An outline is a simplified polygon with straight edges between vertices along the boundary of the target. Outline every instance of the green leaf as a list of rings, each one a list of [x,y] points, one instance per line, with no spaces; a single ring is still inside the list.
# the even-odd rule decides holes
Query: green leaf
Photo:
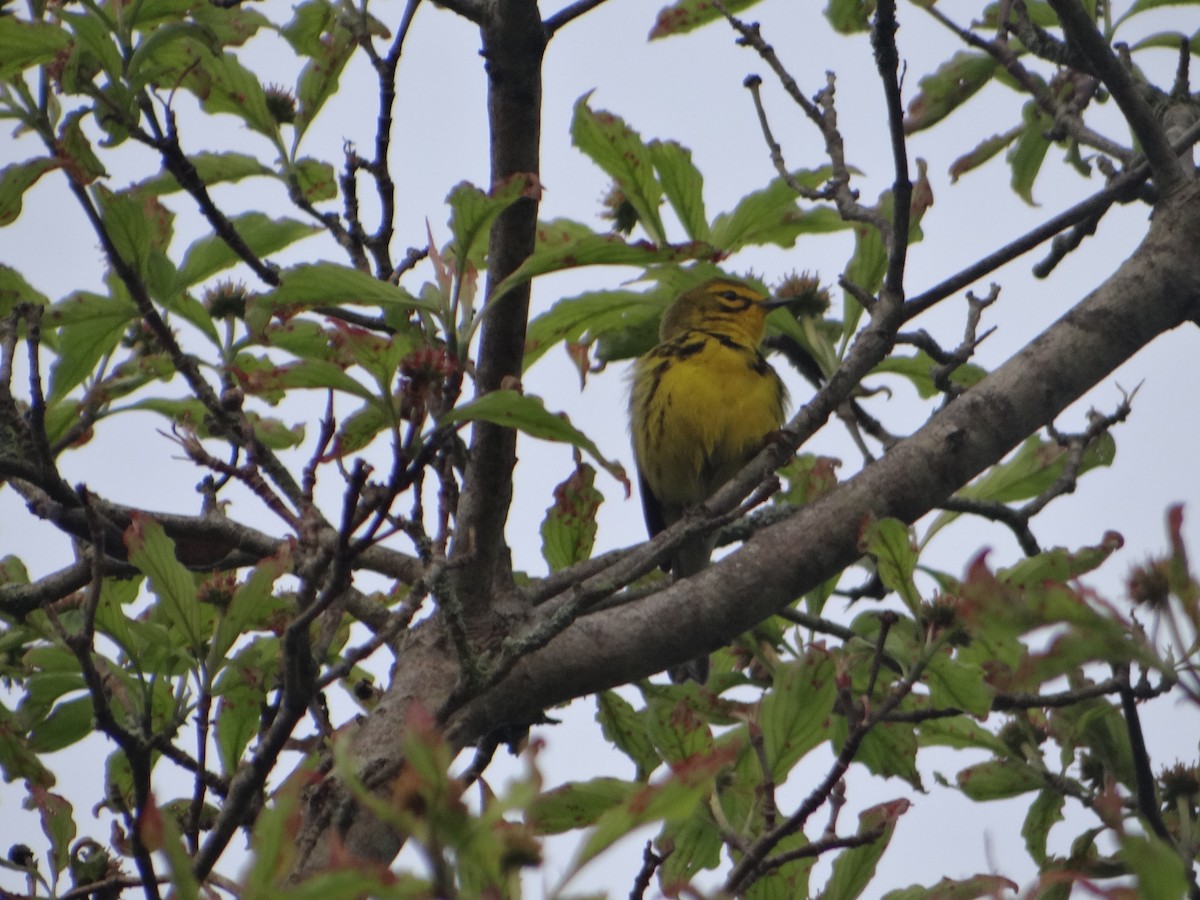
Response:
[[[8,80],[24,70],[50,62],[61,51],[70,46],[70,35],[63,29],[45,22],[32,22],[21,20],[12,14],[0,16],[0,80]]]
[[[955,183],[962,175],[977,168],[996,156],[1013,142],[1022,132],[1022,128],[1018,127],[1005,133],[992,136],[980,142],[977,146],[967,153],[955,159],[948,169],[948,173],[951,177],[951,183]]]
[[[661,9],[647,39],[653,40],[686,33],[713,21],[724,18],[719,9],[708,0],[676,0],[678,1]],[[756,4],[760,0],[729,0],[723,5],[730,13],[735,14]]]
[[[863,33],[870,29],[870,18],[875,9],[875,0],[828,0],[825,11],[825,15],[830,24],[838,33],[845,34]]]
[[[333,166],[326,162],[307,157],[299,160],[288,170],[302,196],[311,203],[318,203],[336,198],[338,194],[337,174]]]
[[[860,814],[857,836],[878,835],[874,840],[864,845],[846,850],[837,857],[833,865],[833,871],[822,895],[825,900],[851,900],[860,896],[872,879],[878,862],[890,842],[897,821],[910,807],[909,800],[899,799],[869,808]]]
[[[996,736],[969,718],[959,716],[957,717],[931,719],[920,723],[918,727],[918,740],[920,746],[944,746],[956,749],[984,749],[996,754],[1006,753],[1006,747]]]
[[[50,402],[58,401],[92,374],[99,360],[116,349],[128,325],[139,317],[137,310],[132,304],[117,299],[79,291],[53,307],[48,317],[49,323],[61,324],[58,334],[59,354],[51,370],[50,389]]]
[[[492,290],[491,297],[496,299],[518,284],[550,272],[590,265],[625,265],[645,268],[660,264],[680,263],[688,260],[710,258],[719,254],[714,247],[702,242],[674,245],[666,244],[658,245],[643,241],[629,243],[619,235],[596,233],[586,226],[569,220],[559,219],[539,224],[535,250],[520,266]]]
[[[1120,837],[1121,855],[1137,878],[1137,896],[1143,900],[1174,900],[1190,895],[1190,868],[1171,845],[1155,836],[1126,834]]]
[[[666,243],[666,233],[659,214],[664,189],[655,176],[651,150],[622,118],[606,111],[594,111],[588,106],[589,92],[576,101],[571,127],[572,143],[595,161],[617,184],[626,199],[635,209],[639,222],[655,244]]]
[[[1064,796],[1057,790],[1043,789],[1030,806],[1023,823],[1021,831],[1029,855],[1040,868],[1044,868],[1047,862],[1047,841],[1049,832],[1055,823],[1063,821]]]
[[[265,559],[257,565],[244,582],[238,586],[219,620],[210,649],[210,659],[217,661],[214,669],[224,665],[226,655],[236,640],[252,626],[264,625],[268,616],[280,606],[273,593],[273,587],[276,581],[290,570],[290,563],[285,550],[279,555]]]
[[[19,271],[0,262],[0,316],[8,316],[12,311],[13,307],[19,303],[30,303],[42,306],[49,306],[49,298],[34,288]]]
[[[90,735],[95,729],[94,713],[91,697],[86,696],[58,703],[44,720],[33,725],[29,732],[28,747],[38,754],[53,753],[72,745]]]
[[[260,162],[257,157],[233,152],[220,153],[200,152],[189,156],[189,160],[201,181],[207,186],[223,183],[234,183],[248,177],[274,175],[274,171]],[[137,183],[131,188],[130,193],[137,195],[163,195],[181,191],[182,187],[171,172],[163,172]]]
[[[649,144],[650,155],[664,192],[689,238],[695,241],[710,241],[710,234],[703,197],[703,176],[692,161],[690,150],[675,142],[655,140]],[[706,7],[713,8],[704,0]]]
[[[233,217],[229,222],[247,246],[261,259],[319,231],[319,228],[293,219],[271,217],[257,211]],[[194,241],[186,250],[176,277],[176,285],[179,290],[195,285],[217,273],[240,263],[242,258],[218,235],[212,234]]]
[[[620,464],[605,459],[592,440],[572,426],[565,416],[553,414],[546,410],[540,398],[523,395],[511,390],[499,390],[490,392],[449,412],[440,420],[439,425],[447,425],[467,421],[483,421],[506,427],[514,428],[528,435],[544,440],[568,443],[589,454],[607,471],[629,488],[629,482]]]
[[[975,801],[984,801],[1006,799],[1041,789],[1045,786],[1044,779],[1026,764],[1011,760],[992,760],[962,769],[956,776],[958,787],[967,797]]]
[[[35,158],[19,163],[15,163],[0,169],[0,228],[14,223],[22,211],[22,201],[24,193],[45,173],[60,166],[59,162],[44,158]],[[6,18],[0,18],[0,25],[4,22]]]
[[[144,515],[135,513],[124,536],[130,563],[149,578],[151,591],[155,596],[158,609],[164,613],[166,621],[179,630],[193,651],[198,652],[202,649],[201,619],[193,575],[176,559],[174,542],[168,537],[159,523]]]
[[[604,496],[594,487],[595,470],[585,463],[579,463],[574,472],[554,489],[554,503],[548,508],[540,529],[542,540],[542,553],[552,572],[590,558],[597,528],[596,515]]]
[[[157,55],[162,58],[166,68],[164,74],[168,77],[173,75],[178,84],[193,93],[201,102],[204,110],[210,114],[229,113],[241,118],[250,128],[271,140],[276,147],[281,147],[279,128],[268,107],[264,90],[256,75],[248,69],[229,51],[217,54],[202,42],[185,38],[160,50]]]
[[[889,892],[883,896],[883,900],[973,900],[1003,896],[1005,892],[1017,892],[1020,886],[1003,876],[993,875],[976,875],[966,879],[958,880],[944,878],[932,887],[913,886]],[[1037,893],[1038,900],[1049,900],[1043,894]]]
[[[912,614],[916,615],[921,603],[921,597],[913,579],[917,561],[917,553],[908,527],[898,520],[892,519],[870,520],[860,533],[859,549],[875,558],[878,573],[885,586],[899,595]]]
[[[1032,196],[1032,189],[1051,142],[1046,135],[1053,128],[1053,121],[1031,100],[1025,107],[1023,113],[1024,129],[1006,156],[1012,171],[1011,185],[1015,193],[1031,206],[1037,205]]]
[[[986,683],[983,667],[975,664],[962,662],[940,654],[932,657],[928,663],[927,672],[931,703],[936,708],[957,708],[977,717],[985,717],[990,710],[996,691]]]
[[[918,83],[918,92],[910,102],[905,114],[904,131],[909,134],[928,128],[940,121],[961,105],[988,83],[999,64],[994,57],[984,53],[964,50],[956,53],[932,73],[921,78]]]
[[[718,749],[707,755],[694,757],[685,764],[677,767],[661,782],[642,786],[633,791],[618,804],[601,814],[594,829],[582,846],[568,872],[573,873],[638,826],[659,820],[676,821],[692,815],[697,805],[711,790],[714,776],[732,761],[734,753],[730,750]]]
[[[777,665],[773,679],[773,690],[765,694],[759,706],[759,719],[770,772],[775,782],[781,784],[797,761],[829,737],[829,723],[837,693],[833,658],[828,652],[812,644],[800,660]]]
[[[817,207],[808,211],[800,209],[797,192],[782,178],[776,178],[764,189],[750,193],[741,199],[731,212],[718,215],[712,226],[710,242],[728,254],[749,245],[774,244],[784,248],[791,248],[800,234],[825,233],[850,227],[834,210],[827,207]],[[792,179],[807,188],[819,185],[828,179],[831,171],[824,169],[795,172]]]
[[[331,26],[316,43],[310,58],[301,71],[296,94],[298,110],[294,124],[296,145],[314,120],[325,103],[337,90],[341,73],[357,45],[352,33],[334,19]]]
[[[281,272],[281,286],[255,299],[255,303],[269,310],[292,307],[338,307],[348,305],[361,305],[415,309],[429,309],[428,305],[402,289],[355,269],[331,263],[322,262],[291,267]]]
[[[856,761],[861,762],[871,773],[884,777],[901,777],[920,792],[924,790],[920,774],[916,766],[918,743],[914,726],[905,723],[885,722],[868,732],[861,745]],[[838,727],[844,731],[844,727],[839,722]]]
[[[712,752],[714,745],[713,735],[705,714],[698,708],[694,699],[683,695],[678,691],[661,691],[655,690],[647,695],[648,705],[646,721],[647,734],[662,758],[671,765],[677,766],[694,757],[702,756]]]
[[[267,396],[268,402],[275,402],[271,395],[279,395],[290,389],[304,389],[335,390],[351,394],[365,400],[373,400],[374,394],[348,374],[339,366],[331,362],[319,360],[301,360],[286,365],[250,372],[234,371],[246,393]]]
[[[665,297],[660,299],[652,294],[621,290],[590,292],[559,300],[546,312],[534,318],[527,329],[524,364],[526,371],[552,347],[561,342],[584,342],[589,344],[606,335],[622,333],[652,320],[656,323],[667,302]]]
[[[636,780],[644,782],[661,763],[661,759],[647,733],[643,713],[637,712],[630,703],[613,691],[603,691],[596,695],[597,708],[596,719],[601,726],[604,737],[634,762],[637,768]]]
[[[1123,23],[1134,16],[1146,11],[1171,6],[1196,6],[1196,0],[1135,0],[1116,20],[1113,24],[1110,36],[1114,35]]]
[[[607,777],[599,777],[586,781],[569,783],[539,796],[528,811],[526,821],[541,834],[559,834],[573,829],[593,826],[602,814],[623,801],[642,786],[635,782],[629,782]]]
[[[71,804],[61,795],[55,794],[36,784],[31,784],[24,805],[26,809],[37,808],[43,833],[50,843],[52,871],[56,877],[68,867],[70,856],[70,845],[75,839],[77,833]]]
[[[451,211],[449,227],[453,237],[453,256],[460,279],[468,262],[479,270],[483,267],[491,225],[497,216],[520,198],[535,196],[537,189],[533,175],[517,174],[496,185],[486,193],[468,182],[461,182],[452,189],[446,199]]]
[[[897,374],[911,381],[922,399],[927,399],[939,395],[941,391],[934,382],[932,372],[939,365],[923,349],[912,356],[890,356],[879,363],[872,374],[889,373]],[[949,377],[949,382],[963,388],[971,387],[986,377],[987,372],[981,366],[970,363],[956,367]]]
[[[716,869],[720,862],[722,845],[721,834],[708,811],[699,806],[692,815],[680,820],[666,822],[655,842],[661,853],[669,847],[659,872],[659,877],[663,892],[667,896],[687,896],[679,889],[690,883],[691,879],[704,869]],[[803,891],[790,896],[804,896]]]

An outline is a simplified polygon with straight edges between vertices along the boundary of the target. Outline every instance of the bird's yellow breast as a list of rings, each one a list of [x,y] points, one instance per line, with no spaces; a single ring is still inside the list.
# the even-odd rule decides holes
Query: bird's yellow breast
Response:
[[[631,422],[637,467],[670,521],[687,507],[705,500],[760,450],[766,437],[783,425],[787,393],[780,379],[756,348],[737,342],[725,334],[691,329],[659,345],[635,364],[631,404]]]

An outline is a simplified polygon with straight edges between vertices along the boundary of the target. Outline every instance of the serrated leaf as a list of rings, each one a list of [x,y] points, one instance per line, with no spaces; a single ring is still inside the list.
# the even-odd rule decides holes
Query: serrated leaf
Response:
[[[282,307],[294,307],[362,305],[416,309],[428,309],[429,305],[398,287],[355,269],[331,263],[319,262],[291,267],[280,273],[281,285],[276,289],[257,298],[255,302],[270,310]]]
[[[956,53],[932,73],[921,78],[918,83],[918,91],[909,104],[905,114],[904,130],[907,135],[930,127],[943,119],[988,83],[999,64],[994,57],[982,52],[962,50]]]
[[[599,777],[586,781],[569,783],[539,796],[527,812],[526,822],[543,834],[556,834],[593,825],[603,813],[620,803],[643,786],[637,783],[608,777]]]
[[[134,514],[131,524],[124,534],[130,563],[150,579],[150,587],[159,609],[165,614],[165,619],[181,632],[193,651],[200,652],[202,648],[201,620],[193,576],[176,558],[174,542],[168,537],[159,523],[142,514]]]
[[[70,847],[77,834],[71,805],[65,797],[55,794],[36,784],[30,784],[28,797],[23,805],[28,809],[37,809],[43,833],[50,842],[52,871],[56,877],[67,868],[70,858]]]
[[[0,228],[14,223],[21,213],[23,194],[47,172],[60,166],[59,161],[43,158],[36,158],[9,165],[0,170]],[[5,20],[0,17],[0,24]]]
[[[1043,789],[1030,806],[1023,823],[1021,831],[1029,855],[1039,867],[1044,867],[1047,861],[1047,841],[1049,832],[1054,824],[1064,819],[1063,812],[1065,798],[1059,790]]]
[[[90,695],[58,703],[44,720],[33,724],[29,731],[28,747],[39,755],[56,752],[74,744],[91,734],[95,728],[94,711]]]
[[[451,211],[448,225],[453,236],[453,258],[461,278],[467,262],[482,270],[491,226],[497,216],[520,198],[533,196],[536,191],[534,175],[517,174],[494,186],[486,193],[468,182],[461,182],[452,189],[446,199]]]
[[[911,613],[916,614],[921,604],[921,597],[913,579],[917,562],[917,554],[909,528],[898,520],[892,519],[873,520],[862,529],[859,541],[859,549],[875,558],[878,573],[885,586],[899,595]]]
[[[544,440],[567,443],[587,453],[607,471],[624,484],[628,493],[631,487],[621,464],[606,459],[592,440],[572,426],[565,416],[554,414],[546,410],[541,398],[523,395],[513,390],[499,390],[490,392],[469,403],[455,408],[442,417],[439,424],[446,425],[466,421],[484,421],[501,426],[514,428],[528,435]]]
[[[1045,786],[1044,778],[1023,763],[1012,760],[992,760],[968,767],[958,772],[956,778],[959,789],[972,800],[979,801],[1006,799],[1041,789]]]
[[[712,752],[714,745],[712,730],[705,715],[696,706],[693,700],[676,692],[648,694],[648,707],[645,721],[648,736],[663,759],[672,765],[680,765],[691,759]]]
[[[597,709],[596,718],[605,737],[619,750],[631,759],[637,767],[637,780],[644,782],[661,763],[661,759],[646,732],[644,713],[638,712],[629,702],[613,691],[603,691],[596,695]]]
[[[546,312],[536,317],[530,322],[526,335],[524,368],[528,369],[550,349],[561,342],[585,342],[589,344],[608,334],[620,333],[650,321],[657,321],[665,306],[665,300],[661,301],[650,294],[621,290],[590,292],[559,300]]]
[[[765,694],[759,706],[759,720],[770,771],[776,783],[782,783],[796,762],[829,737],[829,723],[836,697],[835,668],[832,655],[814,645],[809,648],[802,659],[777,665],[773,680],[773,690]]]
[[[352,33],[334,19],[332,24],[316,43],[310,58],[301,71],[296,91],[297,113],[294,124],[295,134],[294,144],[298,145],[301,137],[315,119],[327,100],[337,91],[341,73],[356,48],[357,44]]]
[[[572,143],[586,154],[614,179],[627,201],[634,207],[640,224],[655,244],[666,243],[666,233],[659,214],[663,190],[655,175],[651,152],[635,130],[620,117],[606,111],[594,111],[588,106],[589,92],[576,101],[571,127]]]
[[[650,155],[665,195],[679,219],[688,237],[695,241],[710,241],[710,234],[703,194],[703,176],[692,161],[690,150],[675,142],[655,140],[649,144]]]
[[[237,182],[248,177],[274,175],[274,171],[260,162],[257,157],[233,152],[220,153],[200,152],[189,156],[189,160],[202,182],[207,186],[223,183]],[[172,173],[164,172],[137,183],[130,189],[130,193],[137,195],[160,195],[178,192],[183,189]]]
[[[1002,897],[1006,891],[1017,892],[1020,886],[1008,879],[997,875],[976,875],[969,878],[959,880],[944,878],[932,887],[913,886],[889,892],[883,896],[883,900],[975,900],[979,898]],[[1039,900],[1050,900],[1038,893]]]
[[[117,299],[79,291],[53,307],[48,318],[51,323],[63,325],[58,332],[58,356],[51,370],[49,401],[56,402],[81,383],[92,373],[101,358],[115,350],[128,325],[139,317],[137,310],[133,305]]]
[[[694,814],[680,820],[666,822],[655,842],[661,851],[666,848],[671,848],[659,869],[659,880],[666,896],[677,896],[676,890],[689,883],[694,876],[705,869],[715,869],[720,863],[722,845],[721,834],[711,816],[703,807],[698,807]]]
[[[22,20],[11,14],[0,16],[0,79],[6,80],[28,68],[48,63],[61,51],[70,45],[70,35],[63,29],[46,22],[31,22]]]
[[[799,207],[797,192],[783,178],[775,178],[766,188],[751,193],[742,198],[730,212],[718,215],[712,226],[710,242],[723,251],[731,253],[746,246],[772,244],[785,248],[792,247],[800,233],[826,233],[851,227],[833,210],[824,206],[805,211]],[[809,188],[822,183],[830,176],[829,169],[795,172],[792,179]]]
[[[311,203],[316,203],[334,199],[338,194],[338,185],[337,174],[333,166],[326,162],[307,157],[297,161],[289,170],[289,174],[303,197]]]
[[[870,17],[875,9],[875,0],[828,0],[825,10],[825,17],[837,33],[846,34],[862,33],[870,29]]]
[[[8,316],[17,303],[30,303],[42,306],[49,306],[49,298],[33,287],[19,271],[0,262],[0,316]]]
[[[962,175],[977,168],[997,155],[1014,141],[1023,130],[1019,127],[1002,134],[992,136],[982,141],[970,151],[954,160],[947,171],[951,178],[951,183],[955,183]]]
[[[936,655],[930,659],[927,669],[927,681],[929,685],[931,702],[935,708],[957,708],[977,717],[985,717],[990,710],[996,692],[985,681],[983,668],[973,663],[966,663],[941,655]]]
[[[922,399],[928,399],[942,393],[933,381],[932,371],[939,365],[922,349],[912,356],[901,356],[893,355],[886,358],[877,365],[873,373],[890,373],[899,375],[909,380],[913,385]],[[969,363],[956,367],[949,377],[949,382],[963,388],[968,388],[981,381],[987,374],[986,370],[976,364]]]
[[[569,220],[560,219],[539,224],[535,249],[523,263],[492,290],[491,298],[499,297],[516,285],[550,272],[590,265],[625,265],[645,268],[662,264],[681,263],[689,260],[714,258],[720,255],[714,247],[704,242],[694,242],[675,245],[667,244],[657,245],[646,241],[628,242],[620,235],[596,233],[586,226]]]
[[[833,871],[822,895],[829,900],[851,900],[860,896],[874,876],[877,863],[886,849],[894,832],[896,821],[910,808],[910,801],[899,799],[870,808],[860,814],[857,834],[861,836],[879,834],[874,840],[862,846],[849,849],[840,854],[833,863]]]
[[[597,529],[596,514],[604,496],[594,487],[595,470],[585,463],[579,463],[574,472],[554,489],[554,503],[548,508],[540,528],[543,557],[553,572],[590,557]]]
[[[261,259],[319,231],[319,228],[293,219],[272,217],[259,212],[252,212],[231,218],[230,224],[249,248]],[[238,264],[242,260],[223,238],[215,233],[194,241],[186,250],[176,277],[176,287],[180,290],[193,286],[219,272]]]
[[[1023,114],[1024,127],[1022,133],[1008,152],[1007,159],[1012,170],[1011,185],[1015,193],[1031,206],[1038,206],[1032,195],[1032,189],[1051,142],[1047,135],[1053,126],[1053,121],[1031,100],[1025,107]]]

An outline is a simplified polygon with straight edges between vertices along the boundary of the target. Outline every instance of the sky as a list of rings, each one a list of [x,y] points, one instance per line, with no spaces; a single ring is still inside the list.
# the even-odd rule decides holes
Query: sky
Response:
[[[646,43],[658,4],[610,0],[557,34],[546,55],[543,133],[543,218],[562,216],[595,224],[608,178],[569,142],[569,124],[574,101],[590,90],[592,107],[620,114],[646,138],[674,139],[690,148],[702,172],[710,218],[775,177],[743,79],[752,72],[764,75],[764,100],[789,167],[821,165],[821,137],[772,79],[765,65],[720,23],[683,38]],[[1194,546],[1200,512],[1200,486],[1193,474],[1198,425],[1179,405],[1200,375],[1193,328],[1169,334],[1144,350],[1059,419],[1060,430],[1081,431],[1089,407],[1111,412],[1125,391],[1138,387],[1132,419],[1118,430],[1115,465],[1085,475],[1076,494],[1057,500],[1034,523],[1044,546],[1096,544],[1108,528],[1122,532],[1127,546],[1088,582],[1115,599],[1130,566],[1165,547],[1164,513],[1169,505],[1184,502]],[[448,240],[446,194],[459,181],[488,184],[485,80],[475,27],[430,3],[418,11],[400,68],[392,166],[398,189],[397,251],[425,244],[427,226],[440,244]],[[1052,147],[1030,207],[1012,194],[1001,158],[951,184],[946,171],[956,157],[1018,121],[1022,97],[995,83],[938,128],[912,137],[909,157],[927,159],[935,200],[908,262],[907,290],[911,297],[1101,187],[1060,164],[1061,151]],[[868,202],[892,182],[883,103],[867,38],[833,36],[815,4],[767,0],[747,12],[808,95],[823,87],[826,70],[836,72],[838,110],[849,161],[864,173],[858,188]],[[998,816],[937,788],[915,799],[880,867],[879,886],[895,887],[993,870],[1026,881],[1033,873],[1019,834],[1022,799]],[[998,365],[1079,300],[1133,250],[1145,231],[1147,211],[1137,206],[1113,210],[1093,237],[1045,282],[1029,276],[1037,251],[988,277],[1002,291],[983,323],[998,326],[976,357],[988,369]],[[100,431],[92,445],[63,459],[64,475],[119,501],[156,509],[195,510],[198,472],[167,443],[158,420],[135,415],[123,426]],[[50,175],[29,192],[21,220],[0,232],[0,260],[17,266],[52,299],[100,284],[102,253],[65,192]],[[590,377],[584,391],[565,353],[553,351],[529,370],[524,389],[545,398],[632,472],[625,419],[626,383],[623,365]],[[508,535],[517,568],[543,574],[537,530],[554,488],[573,468],[569,449],[523,439]],[[552,714],[565,724],[540,732],[548,747],[540,759],[548,787],[580,775],[632,775],[631,764],[602,753],[580,770],[580,747],[597,748],[593,700],[587,698]],[[307,137],[304,153],[338,162],[345,141],[369,147],[375,122],[370,74],[360,57],[343,77],[347,101],[327,108]],[[848,234],[801,238],[795,247],[746,250],[728,263],[731,271],[756,272],[772,283],[793,270],[812,269],[832,285],[852,251]],[[33,527],[11,490],[0,493],[0,552],[24,555],[35,576],[69,562],[70,548],[45,527]],[[900,6],[900,41],[906,103],[921,77],[958,48],[957,41],[914,4]],[[997,566],[1020,558],[1015,541],[1001,528],[967,522],[936,537],[922,561],[956,574],[984,546]],[[640,507],[603,473],[597,551],[628,545],[643,535]],[[236,148],[273,157],[271,146],[228,115],[205,124],[185,114],[180,116],[185,149]],[[646,836],[634,837],[569,885],[627,895]],[[539,279],[532,290],[535,311],[545,310],[560,297],[625,282],[635,271],[587,269]],[[903,383],[873,379],[894,389],[866,404],[898,432],[916,430],[929,412]],[[1147,712],[1151,745],[1194,757],[1196,728],[1180,729],[1177,709],[1165,700]],[[263,208],[277,215],[292,214],[279,186],[265,180],[218,188],[217,201],[236,209]],[[268,82],[293,84],[297,70],[275,39],[264,35],[243,58]],[[955,297],[916,322],[949,347],[960,339],[966,303]],[[852,782],[844,829],[859,809],[910,793],[906,785],[862,779]],[[33,818],[13,815],[22,791],[0,785],[0,847],[28,836]],[[580,839],[572,835],[550,842],[550,863],[527,884],[531,898],[548,892]],[[836,423],[804,449],[842,458],[845,478],[862,463]],[[1166,8],[1124,37],[1165,29],[1195,33],[1200,15],[1188,8]],[[159,168],[146,152],[130,147],[109,168],[118,187]],[[274,257],[281,264],[341,257],[334,246],[318,238]],[[178,249],[205,232],[199,216],[176,196]],[[943,753],[925,761],[926,785],[976,760]],[[817,757],[798,768],[786,790],[795,798],[829,763]],[[1137,59],[1159,79],[1174,70],[1174,53],[1157,51]],[[0,142],[0,166],[37,152],[27,139]],[[285,418],[318,415],[325,399],[315,394],[283,408]],[[937,8],[963,24],[976,12],[975,3],[947,1]],[[1117,140],[1129,140],[1110,103],[1100,124]],[[404,4],[390,1],[370,7],[382,21],[395,23]],[[275,530],[246,500],[234,511]],[[811,391],[787,374],[795,404]],[[404,285],[414,290],[429,273],[419,268]],[[95,755],[75,758],[80,774],[96,764]],[[488,778],[503,781],[503,763]],[[264,9],[287,9],[273,0]]]

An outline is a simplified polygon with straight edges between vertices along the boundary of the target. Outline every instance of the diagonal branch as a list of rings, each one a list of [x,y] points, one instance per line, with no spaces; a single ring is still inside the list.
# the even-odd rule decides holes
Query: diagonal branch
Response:
[[[1049,0],[1068,38],[1085,57],[1113,96],[1141,145],[1153,173],[1154,181],[1164,196],[1179,187],[1185,180],[1184,173],[1162,126],[1128,71],[1120,62],[1090,16],[1077,0]]]

